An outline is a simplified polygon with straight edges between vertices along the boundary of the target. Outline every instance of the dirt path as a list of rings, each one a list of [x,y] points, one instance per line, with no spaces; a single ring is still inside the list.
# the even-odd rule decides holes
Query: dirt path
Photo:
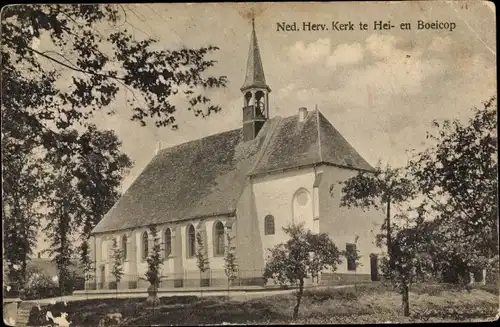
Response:
[[[59,297],[25,301],[37,305],[42,305],[60,302],[78,301],[90,299],[122,298],[147,298],[147,293],[119,293],[117,294],[89,294],[87,295],[83,294],[63,296]],[[273,290],[251,291],[230,291],[230,298],[239,301],[243,301],[251,299],[282,294],[292,293],[295,290]],[[158,297],[185,296],[200,296],[200,292],[191,292],[160,293]],[[203,291],[203,297],[214,296],[227,296],[227,291]],[[343,286],[323,287],[319,287],[314,289],[337,288],[343,288],[352,287],[352,285],[341,285]]]

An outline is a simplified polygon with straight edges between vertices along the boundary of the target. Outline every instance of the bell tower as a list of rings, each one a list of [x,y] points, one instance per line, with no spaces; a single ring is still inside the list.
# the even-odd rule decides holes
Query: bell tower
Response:
[[[243,134],[244,142],[255,138],[269,116],[269,94],[271,91],[270,87],[266,84],[264,72],[255,30],[254,18],[252,18],[252,28],[245,80],[242,87],[240,89],[243,94]]]

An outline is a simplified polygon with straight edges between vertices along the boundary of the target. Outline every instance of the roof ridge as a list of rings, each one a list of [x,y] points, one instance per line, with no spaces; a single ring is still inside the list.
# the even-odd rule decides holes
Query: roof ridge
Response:
[[[257,158],[256,159],[254,164],[250,170],[248,171],[247,175],[251,175],[258,165],[263,157],[266,150],[279,124],[283,121],[283,117],[274,117],[276,118],[276,122],[272,122],[271,119],[272,124],[270,127],[270,129],[265,138]]]
[[[316,104],[316,114],[318,138],[318,147],[319,157],[321,162],[323,161],[322,152],[321,132],[320,125],[319,114],[319,110]]]

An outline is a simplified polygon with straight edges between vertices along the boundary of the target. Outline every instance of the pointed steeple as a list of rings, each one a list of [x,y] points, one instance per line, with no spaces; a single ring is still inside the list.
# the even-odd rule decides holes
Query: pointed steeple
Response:
[[[266,83],[263,66],[260,53],[255,30],[255,25],[254,18],[252,18],[252,30],[248,57],[245,80],[241,89],[243,92],[248,89],[253,88],[263,88],[269,91],[270,93],[271,89]]]
[[[254,139],[258,134],[265,122],[269,117],[269,94],[271,91],[270,87],[266,84],[262,62],[256,36],[254,19],[252,17],[252,29],[245,81],[241,89],[243,96],[243,139],[246,141]]]

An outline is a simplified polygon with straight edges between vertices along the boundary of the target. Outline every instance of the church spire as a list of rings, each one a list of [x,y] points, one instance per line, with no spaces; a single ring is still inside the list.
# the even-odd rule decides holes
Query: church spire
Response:
[[[269,117],[269,94],[271,91],[270,87],[266,84],[263,67],[255,31],[255,25],[254,18],[252,18],[252,28],[246,74],[244,83],[240,90],[243,94],[243,137],[245,141],[255,139],[265,122]]]
[[[248,89],[253,87],[264,88],[270,92],[270,88],[266,83],[264,71],[261,57],[256,34],[255,29],[255,22],[253,17],[252,19],[252,28],[249,51],[248,56],[246,72],[245,80],[241,89],[242,93],[243,92]]]

